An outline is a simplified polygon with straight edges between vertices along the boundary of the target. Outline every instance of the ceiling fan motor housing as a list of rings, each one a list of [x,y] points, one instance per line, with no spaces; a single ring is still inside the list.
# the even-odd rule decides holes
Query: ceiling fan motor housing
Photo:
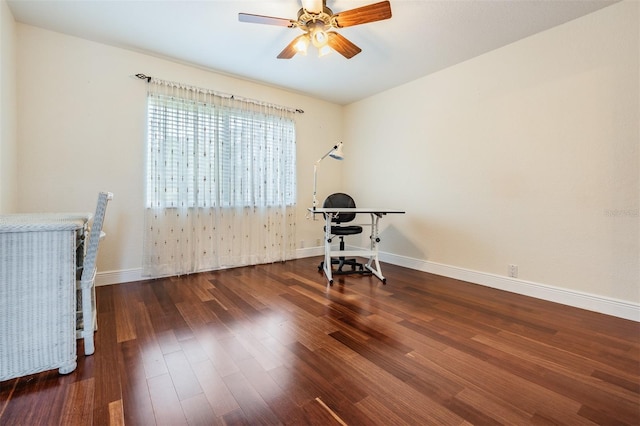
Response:
[[[290,28],[298,28],[304,32],[291,41],[278,56],[279,59],[290,59],[298,52],[306,54],[306,48],[311,41],[319,51],[319,55],[322,56],[332,49],[349,59],[361,52],[360,48],[335,31],[328,31],[333,28],[343,28],[391,18],[390,0],[385,0],[372,4],[341,12],[334,15],[333,11],[326,6],[326,0],[322,0],[322,9],[319,0],[302,0],[303,7],[298,12],[296,21],[280,18],[242,13],[239,14],[239,20],[245,22],[284,26]]]
[[[308,32],[312,30],[318,28],[319,24],[322,23],[323,29],[327,29],[332,26],[334,26],[333,17],[333,13],[330,8],[324,7],[322,12],[318,13],[307,12],[304,8],[301,8],[298,13],[298,18],[296,25],[301,29],[306,32]]]

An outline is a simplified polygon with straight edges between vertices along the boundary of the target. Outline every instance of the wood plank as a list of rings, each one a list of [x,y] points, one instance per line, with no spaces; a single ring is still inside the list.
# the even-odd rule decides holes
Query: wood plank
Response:
[[[112,401],[114,402],[109,403],[109,419],[108,426],[124,426],[125,424],[123,408],[122,400]]]
[[[6,407],[0,420],[1,425],[45,425],[53,418],[60,418],[63,414],[63,410],[69,379],[58,375],[57,370],[52,370],[43,373],[21,377],[17,381],[9,403]]]
[[[94,405],[93,421],[98,424],[105,424],[109,418],[109,404],[122,398],[122,389],[119,374],[119,353],[116,311],[114,304],[114,299],[117,293],[115,289],[106,288],[104,292],[97,293],[96,298],[97,308],[99,313],[98,326],[98,331],[94,334],[95,352],[91,357],[85,357],[82,352],[78,350],[79,363],[92,362],[92,376],[95,380]],[[100,311],[104,307],[105,312]]]
[[[183,400],[204,393],[192,369],[189,361],[183,351],[179,351],[177,352],[173,352],[164,356],[173,384],[174,388],[179,400]]]
[[[210,360],[207,360],[191,365],[207,400],[213,411],[217,417],[222,417],[240,408],[238,404],[225,383]]]
[[[245,417],[250,424],[279,424],[278,418],[265,401],[241,372],[238,372],[222,378],[223,380],[239,405]]]
[[[155,416],[155,421],[157,425],[177,426],[183,425],[187,425],[187,421],[169,373],[157,376],[148,379],[147,382]]]
[[[342,276],[330,287],[317,268],[320,257],[109,286],[97,287],[98,325],[95,354],[85,358],[78,340],[78,369],[62,377],[54,370],[0,383],[0,425],[50,425],[53,418],[65,424],[153,425],[158,424],[303,424],[307,425],[470,424],[640,424],[640,323],[573,308],[383,263],[387,285],[370,276]]]
[[[80,425],[91,424],[93,420],[93,409],[95,382],[94,378],[75,382],[68,385],[65,399],[60,420],[60,425]]]
[[[238,363],[243,375],[278,418],[284,423],[304,424],[304,413],[296,403],[288,396],[286,391],[279,386],[276,382],[260,364],[254,359],[248,359]]]
[[[382,400],[375,395],[369,395],[356,403],[356,406],[366,415],[371,419],[374,424],[386,424],[399,426],[403,425],[410,426],[414,424],[405,420],[387,406],[384,400]]]
[[[182,408],[188,423],[191,426],[199,426],[222,425],[224,424],[220,418],[216,417],[203,392],[185,399],[181,401]]]
[[[117,373],[122,390],[122,404],[125,424],[147,424],[155,417],[143,362],[137,340],[131,340],[119,344],[118,365],[118,369]]]
[[[136,339],[135,326],[135,320],[133,316],[135,312],[134,306],[135,300],[131,297],[135,289],[133,285],[131,287],[125,286],[119,286],[114,288],[114,298],[118,301],[115,305],[115,315],[117,338],[117,342],[120,343],[126,341]]]

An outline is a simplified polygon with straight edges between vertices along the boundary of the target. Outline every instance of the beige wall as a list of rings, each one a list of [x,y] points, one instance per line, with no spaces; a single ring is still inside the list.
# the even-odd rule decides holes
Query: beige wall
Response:
[[[11,213],[16,211],[17,207],[17,124],[16,107],[17,103],[16,86],[16,24],[5,0],[0,0],[0,213]]]
[[[352,151],[367,153],[366,161],[346,160],[345,179],[347,189],[358,197],[360,205],[381,205],[406,209],[406,216],[390,218],[383,233],[384,249],[426,269],[441,266],[479,272],[488,276],[507,276],[508,264],[518,264],[520,280],[637,304],[640,300],[639,251],[639,53],[638,2],[624,2],[346,107],[345,114],[345,140]]]
[[[298,240],[315,241],[319,233],[318,224],[305,219],[307,206],[311,204],[312,186],[312,165],[342,134],[342,107],[297,94],[194,68],[165,60],[24,25],[18,24],[18,75],[19,197],[18,204],[20,212],[41,211],[94,211],[98,191],[107,190],[116,194],[108,208],[104,226],[108,236],[101,247],[98,268],[101,273],[112,271],[133,272],[124,278],[132,278],[141,266],[145,140],[146,83],[131,76],[139,72],[165,79],[302,109],[306,113],[297,115],[297,148],[299,208],[297,232]],[[331,170],[328,164],[322,183],[321,192],[340,185],[341,178],[340,169]]]
[[[639,141],[638,2],[624,2],[346,107],[149,56],[14,23],[2,0],[2,138],[0,142],[0,211],[93,211],[98,190],[114,191],[105,226],[108,233],[99,260],[100,275],[113,273],[108,282],[134,279],[141,265],[145,103],[145,82],[130,77],[137,72],[302,109],[307,113],[297,116],[298,146],[298,195],[297,238],[299,247],[314,247],[322,224],[306,219],[306,208],[312,200],[313,163],[339,139],[345,142],[346,159],[342,162],[327,160],[320,165],[318,200],[337,190],[351,191],[360,205],[404,208],[408,214],[383,219],[383,256],[386,261],[619,315],[616,304],[627,310],[619,316],[638,318],[639,288]],[[519,265],[519,279],[506,278],[509,263]],[[6,111],[17,103],[17,114]],[[613,306],[611,310],[601,309],[603,303]],[[17,80],[17,93],[10,93]]]

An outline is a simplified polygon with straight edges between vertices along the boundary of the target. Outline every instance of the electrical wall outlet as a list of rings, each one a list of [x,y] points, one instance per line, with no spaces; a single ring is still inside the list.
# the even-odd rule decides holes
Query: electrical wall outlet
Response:
[[[518,265],[512,264],[510,264],[508,268],[508,276],[513,278],[517,278],[518,276]]]
[[[300,242],[299,248],[304,248],[305,246],[305,242],[306,241],[302,240]]]

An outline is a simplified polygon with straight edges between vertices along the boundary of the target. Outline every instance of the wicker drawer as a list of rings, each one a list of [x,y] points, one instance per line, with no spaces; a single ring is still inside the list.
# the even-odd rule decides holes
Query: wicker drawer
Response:
[[[76,367],[76,254],[78,235],[86,224],[86,219],[61,219],[60,215],[51,219],[37,215],[0,215],[0,381],[57,368],[61,374],[71,373]]]

